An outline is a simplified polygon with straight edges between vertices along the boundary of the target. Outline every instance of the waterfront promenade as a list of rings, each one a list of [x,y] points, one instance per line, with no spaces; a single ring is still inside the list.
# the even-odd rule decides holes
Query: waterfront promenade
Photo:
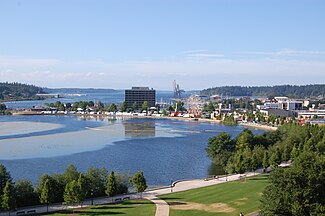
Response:
[[[173,184],[174,186],[173,188],[167,187],[147,191],[142,193],[142,198],[148,199],[156,204],[156,212],[155,216],[169,216],[169,205],[165,201],[158,198],[157,196],[170,193],[184,191],[192,189],[214,185],[227,182],[228,181],[234,181],[240,179],[240,175],[238,174],[233,175],[223,176],[218,178],[204,179],[199,179],[178,181]],[[113,199],[110,197],[103,197],[85,200],[81,207],[88,207],[92,205],[107,204],[117,201],[132,199],[137,199],[141,198],[140,194],[134,193],[129,194],[119,195],[113,197]],[[39,214],[42,213],[47,213],[47,208],[45,204],[41,206],[35,206],[31,207],[21,208],[15,211],[11,212],[11,215],[19,215],[27,214],[27,212],[32,212],[34,211]],[[72,206],[56,203],[58,204],[51,204],[49,207],[49,212],[54,212],[62,210],[76,208],[80,208],[81,205]],[[249,177],[263,173],[263,169],[259,169],[254,172],[250,172],[244,173],[245,177]],[[8,215],[8,212],[1,212],[0,216]]]

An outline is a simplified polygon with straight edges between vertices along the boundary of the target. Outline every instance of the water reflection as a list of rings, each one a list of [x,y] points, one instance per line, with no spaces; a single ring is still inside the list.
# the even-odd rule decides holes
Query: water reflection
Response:
[[[156,127],[155,122],[141,122],[137,123],[133,122],[123,122],[123,125],[125,129],[125,137],[131,138],[142,137],[148,138],[149,137],[155,137],[156,133]]]

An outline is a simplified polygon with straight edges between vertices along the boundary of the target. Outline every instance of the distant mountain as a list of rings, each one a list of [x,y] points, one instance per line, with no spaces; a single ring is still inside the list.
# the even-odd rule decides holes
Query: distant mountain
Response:
[[[288,85],[266,86],[247,86],[249,87],[241,86],[229,86],[217,87],[205,89],[200,92],[203,95],[210,95],[233,96],[286,96],[294,98],[319,97],[318,96],[325,97],[325,84],[313,84],[311,85]]]
[[[42,88],[48,93],[56,93],[73,94],[79,94],[96,93],[110,93],[115,92],[118,90],[111,89],[107,89],[89,88]]]
[[[47,92],[43,90],[43,88],[32,85],[27,84],[17,83],[0,82],[0,101],[22,100],[41,99],[41,98],[35,95],[38,94],[43,94]]]

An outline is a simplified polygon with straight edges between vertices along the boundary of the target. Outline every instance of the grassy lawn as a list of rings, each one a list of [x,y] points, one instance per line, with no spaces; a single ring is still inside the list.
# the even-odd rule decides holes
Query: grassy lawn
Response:
[[[127,216],[142,215],[150,216],[155,214],[156,209],[155,204],[148,200],[132,200],[128,201],[124,201],[124,202],[120,204],[106,205],[100,205],[87,208],[78,209],[74,210],[74,215],[123,215]],[[72,215],[73,214],[72,210],[68,210],[57,213],[49,214],[49,215],[53,216],[57,216]]]
[[[207,187],[159,196],[170,204],[170,216],[181,216],[202,215],[206,216],[219,215],[238,215],[242,212],[246,215],[250,213],[258,211],[260,196],[267,183],[268,175],[258,175],[258,176],[247,178],[246,182],[244,180],[229,182]]]

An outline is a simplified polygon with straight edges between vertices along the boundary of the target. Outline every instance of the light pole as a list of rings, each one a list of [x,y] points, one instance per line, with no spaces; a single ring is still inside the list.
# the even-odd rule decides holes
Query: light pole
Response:
[[[91,205],[93,205],[93,189],[91,189]]]
[[[171,192],[173,192],[173,180],[171,178],[170,184]]]
[[[226,171],[226,182],[227,180],[227,175],[228,173],[226,168],[225,173]]]

